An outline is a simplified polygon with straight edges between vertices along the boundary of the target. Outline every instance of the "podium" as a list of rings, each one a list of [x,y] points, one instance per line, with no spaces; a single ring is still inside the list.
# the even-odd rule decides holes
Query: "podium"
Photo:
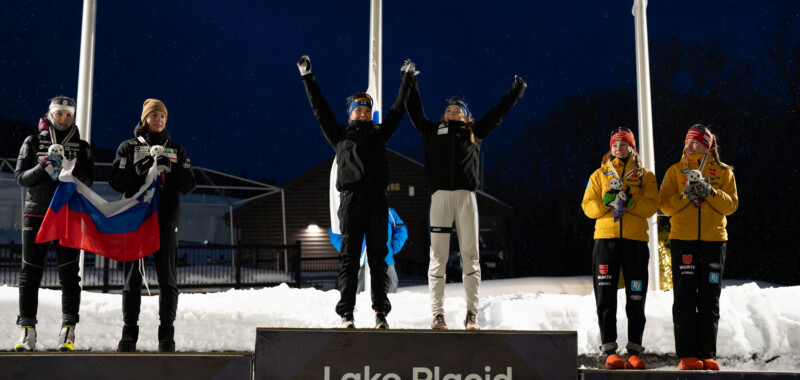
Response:
[[[414,330],[318,329],[257,329],[254,362],[254,379],[309,379],[332,380],[376,379],[381,380],[509,380],[514,379],[541,380],[577,379],[577,333],[573,331],[552,331],[542,332],[520,331]]]

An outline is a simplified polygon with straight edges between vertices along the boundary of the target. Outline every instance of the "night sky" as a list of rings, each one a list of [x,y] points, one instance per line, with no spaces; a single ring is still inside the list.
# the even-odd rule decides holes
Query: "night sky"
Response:
[[[309,54],[321,89],[341,121],[345,120],[345,97],[367,87],[369,1],[226,1],[98,1],[92,125],[92,144],[112,150],[131,136],[145,98],[163,99],[169,111],[168,127],[174,140],[184,145],[194,164],[252,178],[274,178],[280,184],[334,156],[311,112],[295,63],[300,55]],[[537,118],[566,95],[608,87],[635,86],[634,18],[631,13],[632,1],[495,0],[491,1],[384,1],[384,63],[383,108],[387,112],[399,85],[399,67],[408,56],[417,63],[422,98],[429,118],[438,119],[444,108],[443,99],[451,95],[465,96],[472,111],[480,118],[509,88],[516,74],[528,81],[527,93],[498,130],[520,131],[526,119]],[[82,1],[3,1],[0,5],[0,117],[33,125],[45,113],[48,99],[56,95],[77,96]],[[724,39],[746,59],[763,60],[762,31],[783,14],[798,19],[800,1],[651,0],[647,6],[650,43],[676,35],[687,40]],[[421,140],[406,117],[388,147],[421,161]],[[491,135],[482,145],[488,156],[507,148],[492,144]]]

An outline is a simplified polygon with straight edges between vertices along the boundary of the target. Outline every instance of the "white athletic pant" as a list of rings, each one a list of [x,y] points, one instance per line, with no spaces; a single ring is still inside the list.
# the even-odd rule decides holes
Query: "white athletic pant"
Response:
[[[429,272],[429,286],[433,315],[444,313],[443,304],[446,270],[450,249],[450,239],[453,225],[455,221],[462,263],[462,278],[465,289],[466,307],[468,311],[478,311],[478,294],[481,278],[479,258],[478,231],[478,210],[475,192],[464,190],[449,191],[445,190],[437,190],[432,196],[429,221],[431,242]]]

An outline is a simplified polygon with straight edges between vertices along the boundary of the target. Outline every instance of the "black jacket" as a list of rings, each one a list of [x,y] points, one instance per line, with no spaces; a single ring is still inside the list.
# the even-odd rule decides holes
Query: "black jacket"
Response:
[[[308,74],[302,77],[312,109],[326,138],[336,152],[338,168],[336,186],[339,191],[352,190],[362,188],[380,188],[385,189],[388,184],[388,166],[386,154],[386,144],[396,130],[405,112],[405,104],[410,82],[411,74],[404,73],[400,89],[394,103],[381,124],[370,124],[363,128],[345,125],[339,125],[334,114],[323,97],[313,74]]]
[[[137,127],[135,131],[137,138],[132,139],[122,142],[117,151],[112,167],[109,184],[116,191],[128,197],[136,193],[143,184],[146,178],[146,174],[138,175],[135,169],[134,163],[150,155],[149,150],[149,145],[162,145],[165,149],[165,154],[171,161],[171,172],[164,172],[163,183],[158,206],[159,218],[165,218],[178,217],[180,206],[179,194],[188,194],[196,188],[196,180],[191,166],[191,162],[182,146],[172,141],[169,134],[166,130],[158,134],[152,134]],[[143,137],[146,143],[139,141],[138,136]]]
[[[27,192],[24,207],[24,214],[34,216],[44,216],[60,181],[52,180],[50,176],[40,164],[46,155],[51,144],[50,125],[46,119],[41,119],[39,127],[40,131],[39,135],[31,135],[26,138],[21,147],[15,169],[15,177],[18,185],[27,188]],[[61,140],[67,137],[69,131],[55,131],[57,142],[64,146],[65,156],[69,159],[77,157],[76,165],[73,174],[76,178],[88,186],[92,186],[94,178],[94,160],[90,146],[87,142],[80,139],[77,127],[73,126],[74,133],[70,140],[65,143]]]
[[[472,141],[470,130],[463,122],[450,122],[446,124],[442,121],[435,122],[430,120],[425,116],[420,97],[416,79],[414,76],[407,103],[407,110],[413,125],[422,136],[425,156],[425,163],[424,167],[426,178],[433,190],[477,190],[479,183],[479,157],[481,140],[490,134],[522,96],[525,90],[524,86],[515,82],[505,96],[481,119],[471,127],[474,134],[474,142]]]

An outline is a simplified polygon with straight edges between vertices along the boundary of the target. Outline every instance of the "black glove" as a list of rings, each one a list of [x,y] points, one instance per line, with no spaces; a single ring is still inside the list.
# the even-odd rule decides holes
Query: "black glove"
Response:
[[[699,181],[697,182],[691,183],[686,186],[683,191],[683,195],[687,200],[692,201],[699,199],[700,197],[696,189],[695,184],[697,184],[701,182]]]
[[[169,173],[170,171],[171,173],[171,165],[172,163],[170,159],[165,156],[158,156],[156,160],[156,164],[159,172],[165,171]]]
[[[306,55],[302,55],[304,56],[301,56],[297,63],[298,68],[300,72],[301,76],[312,73],[311,72],[311,65],[310,58]]]
[[[405,72],[411,73],[415,76],[419,74],[419,70],[418,72],[415,67],[415,63],[409,58],[410,59],[406,59],[404,63],[401,67],[401,73],[407,73]]]
[[[147,156],[137,161],[136,161],[134,165],[137,175],[145,175],[155,162],[154,158],[151,156]]]
[[[515,75],[515,80],[513,86],[519,86],[523,88],[526,88],[527,86],[526,82],[519,76]]]
[[[698,197],[703,199],[707,197],[711,193],[712,189],[708,177],[706,177],[701,181],[696,182],[692,186]]]

